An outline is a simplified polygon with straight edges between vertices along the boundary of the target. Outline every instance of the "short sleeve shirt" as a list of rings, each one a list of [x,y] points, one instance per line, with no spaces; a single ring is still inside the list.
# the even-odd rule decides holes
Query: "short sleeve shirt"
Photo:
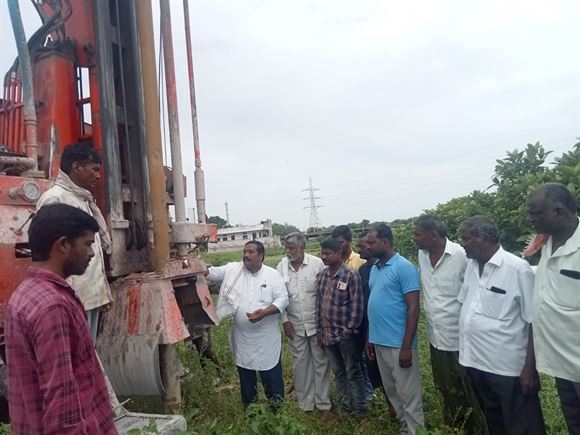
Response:
[[[532,320],[532,308],[534,285],[534,275],[530,265],[524,260],[500,248],[486,264],[480,277],[478,261],[469,260],[465,274],[464,283],[457,298],[462,304],[459,322],[459,361],[461,365],[504,376],[519,376],[523,367],[527,353],[529,327]]]
[[[575,382],[580,382],[580,222],[575,232],[561,247],[552,253],[552,241],[551,237],[543,248],[541,259],[536,272],[534,315],[534,341],[538,371],[553,376]]]
[[[405,294],[420,290],[420,282],[417,268],[409,261],[397,253],[382,266],[377,263],[372,267],[369,281],[370,295],[368,304],[369,336],[369,342],[389,347],[400,348],[403,342],[406,329],[407,309]],[[413,348],[417,348],[417,334],[411,343]]]

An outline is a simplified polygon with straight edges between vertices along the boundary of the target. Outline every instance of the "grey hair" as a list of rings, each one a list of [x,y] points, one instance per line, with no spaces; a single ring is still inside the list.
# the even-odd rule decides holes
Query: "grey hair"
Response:
[[[415,220],[415,225],[427,231],[434,232],[443,239],[447,236],[447,227],[443,221],[439,217],[432,215],[422,215]]]
[[[294,243],[303,248],[306,246],[306,238],[304,234],[297,232],[287,234],[284,239],[284,243]]]
[[[500,239],[500,231],[498,226],[487,217],[481,215],[477,215],[469,218],[462,222],[460,226],[460,231],[467,231],[476,237],[479,237],[492,243],[499,243]]]
[[[565,210],[573,216],[577,214],[577,204],[575,199],[571,192],[567,189],[565,185],[559,183],[549,182],[543,184],[537,189],[530,193],[529,198],[538,195],[552,203],[553,205]]]

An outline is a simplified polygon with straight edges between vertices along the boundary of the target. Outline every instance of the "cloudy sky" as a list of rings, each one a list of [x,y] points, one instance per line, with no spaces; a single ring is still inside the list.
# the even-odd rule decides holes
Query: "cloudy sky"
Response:
[[[225,216],[224,201],[229,203],[231,223],[253,223],[270,217],[274,222],[288,222],[305,229],[309,223],[309,211],[305,209],[309,176],[318,190],[321,223],[327,225],[363,220],[385,220],[410,217],[449,199],[489,185],[495,161],[508,151],[538,140],[558,155],[571,148],[580,132],[580,1],[401,1],[380,0],[190,1],[202,161],[205,172],[208,214]],[[172,8],[180,104],[181,134],[187,175],[193,180],[193,154],[181,1],[174,0]],[[6,31],[1,43],[0,66],[4,72],[12,62],[16,52],[12,36]],[[38,24],[33,8],[26,2],[20,2],[28,36]],[[0,2],[1,27],[9,30],[9,20],[4,0]]]

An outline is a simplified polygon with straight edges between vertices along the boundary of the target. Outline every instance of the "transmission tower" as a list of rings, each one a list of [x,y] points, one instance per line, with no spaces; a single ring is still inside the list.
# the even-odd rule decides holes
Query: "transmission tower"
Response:
[[[228,203],[226,200],[225,205],[226,221],[226,225],[230,226],[229,211]]]
[[[309,178],[309,187],[302,190],[308,192],[308,197],[302,199],[308,201],[309,205],[303,208],[306,209],[310,209],[310,220],[309,229],[317,229],[321,228],[320,220],[318,214],[318,210],[321,206],[316,204],[316,200],[322,199],[315,195],[315,191],[318,191],[319,189],[313,187],[311,178]]]

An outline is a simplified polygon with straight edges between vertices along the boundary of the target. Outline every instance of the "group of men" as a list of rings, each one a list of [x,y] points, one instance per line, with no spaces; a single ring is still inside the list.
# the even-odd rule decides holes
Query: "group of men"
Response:
[[[382,386],[393,415],[401,421],[401,433],[414,434],[424,421],[417,338],[421,290],[435,383],[442,398],[445,423],[473,434],[542,434],[546,432],[538,395],[538,371],[554,377],[570,434],[580,435],[580,228],[575,197],[562,185],[548,182],[530,194],[527,201],[528,218],[539,234],[533,244],[542,253],[535,275],[527,261],[501,248],[498,227],[484,216],[473,216],[460,224],[460,245],[448,239],[445,224],[435,216],[421,216],[415,223],[414,239],[419,249],[419,270],[395,250],[392,230],[386,225],[379,225],[358,239],[360,255],[352,251],[352,234],[346,225],[337,227],[330,238],[321,243],[321,258],[305,253],[306,239],[301,233],[290,233],[284,241],[286,255],[275,270],[263,264],[266,249],[259,241],[249,241],[244,248],[242,262],[208,269],[208,279],[221,283],[218,305],[219,317],[233,316],[230,343],[239,375],[242,400],[246,406],[257,399],[257,373],[260,377],[267,397],[276,409],[284,396],[281,351],[280,319],[293,357],[294,389],[299,406],[306,412],[318,409],[328,418],[335,419],[330,398],[330,371],[335,375],[339,414],[352,414],[364,421],[374,387]],[[28,232],[34,266],[8,302],[5,326],[10,414],[13,433],[116,433],[107,382],[94,349],[98,314],[112,301],[104,270],[104,255],[112,245],[105,222],[90,192],[99,178],[100,158],[88,145],[75,145],[65,148],[56,184],[42,196]]]
[[[338,401],[335,407],[341,415],[352,414],[364,421],[372,395],[371,371],[378,366],[379,383],[401,425],[400,433],[414,434],[424,421],[417,337],[421,290],[435,384],[442,399],[444,423],[470,434],[546,434],[539,398],[539,372],[555,377],[564,417],[571,435],[580,434],[580,234],[576,200],[564,185],[548,182],[529,194],[527,205],[528,219],[540,235],[535,246],[543,252],[535,274],[527,260],[502,249],[499,227],[484,215],[468,218],[459,226],[460,244],[449,240],[445,223],[435,216],[422,216],[415,221],[414,240],[418,247],[419,270],[395,250],[392,230],[386,225],[379,225],[358,239],[360,255],[351,251],[352,236],[347,226],[337,226],[331,237],[321,243],[321,259],[305,252],[306,238],[300,233],[289,234],[284,241],[286,256],[275,270],[263,264],[265,249],[258,240],[246,243],[243,262],[210,269],[209,279],[222,281],[218,310],[222,316],[234,314],[231,345],[239,371],[243,402],[247,405],[257,399],[257,371],[260,375],[267,395],[277,407],[284,394],[281,364],[281,340],[279,316],[292,353],[295,393],[300,408],[307,412],[317,409],[330,418],[335,418],[330,399],[330,371],[334,372]]]

